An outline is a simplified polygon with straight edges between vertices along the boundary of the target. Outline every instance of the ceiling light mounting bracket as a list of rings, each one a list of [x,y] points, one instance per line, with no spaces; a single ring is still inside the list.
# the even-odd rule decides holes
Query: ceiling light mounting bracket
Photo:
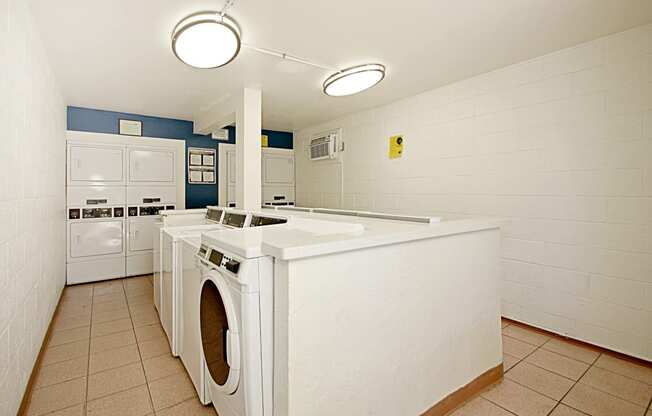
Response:
[[[227,0],[226,2],[219,13],[220,15],[220,16],[224,17],[229,9],[234,6],[235,0]]]

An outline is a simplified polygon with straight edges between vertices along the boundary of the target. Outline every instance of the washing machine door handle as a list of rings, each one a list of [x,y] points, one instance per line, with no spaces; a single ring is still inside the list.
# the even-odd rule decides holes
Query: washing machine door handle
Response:
[[[228,365],[231,370],[239,370],[240,364],[240,358],[239,337],[238,333],[227,329],[226,334],[226,342],[227,346],[226,351],[226,360]]]

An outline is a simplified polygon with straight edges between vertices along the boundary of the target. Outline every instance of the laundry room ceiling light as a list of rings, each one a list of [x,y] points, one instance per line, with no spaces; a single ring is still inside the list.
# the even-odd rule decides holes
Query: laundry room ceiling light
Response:
[[[236,22],[226,14],[214,11],[206,11],[192,14],[181,20],[175,27],[172,34],[172,49],[175,55],[183,62],[193,67],[205,69],[221,67],[229,63],[238,55],[241,45],[241,35],[240,30]]]
[[[172,34],[172,50],[179,60],[193,67],[205,69],[221,67],[231,62],[238,54],[242,47],[264,54],[334,72],[323,82],[323,91],[326,95],[338,97],[352,95],[368,89],[382,81],[385,76],[385,66],[377,63],[360,65],[341,70],[306,59],[294,56],[282,51],[259,47],[241,42],[241,32],[237,23],[225,13],[233,6],[236,0],[227,0],[220,11],[205,11],[192,14],[181,20],[174,28]]]
[[[353,67],[339,71],[333,74],[326,79],[323,84],[323,92],[330,96],[346,96],[355,94],[370,88],[381,82],[385,75],[385,67],[380,64],[366,64]]]

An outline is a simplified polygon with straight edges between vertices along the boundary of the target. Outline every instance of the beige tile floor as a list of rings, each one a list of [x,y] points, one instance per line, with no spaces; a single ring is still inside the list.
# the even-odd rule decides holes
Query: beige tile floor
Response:
[[[97,416],[112,415],[131,416],[216,415],[211,407],[202,407],[180,361],[172,357],[153,305],[151,275],[66,288],[37,375],[26,415],[75,416]],[[503,338],[505,378],[453,413],[454,416],[583,416],[652,416],[652,367],[641,366],[601,352],[509,321],[503,321]]]
[[[456,416],[586,416],[652,416],[650,405],[652,398],[652,366],[642,366],[582,345],[509,321],[503,320],[503,349],[505,376],[503,380],[485,391],[451,415]]]
[[[171,356],[168,344],[154,308],[151,275],[69,287],[65,288],[59,309],[52,326],[52,333],[43,355],[25,415],[76,416],[133,416],[216,415],[212,407],[202,406],[180,360]]]

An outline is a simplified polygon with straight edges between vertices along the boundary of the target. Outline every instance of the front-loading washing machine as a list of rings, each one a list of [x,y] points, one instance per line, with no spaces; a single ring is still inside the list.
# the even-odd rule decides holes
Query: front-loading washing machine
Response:
[[[271,366],[273,355],[273,258],[266,256],[247,259],[217,247],[202,245],[196,254],[201,264],[202,278],[199,288],[199,329],[200,365],[206,398],[211,401],[221,416],[256,416],[271,415],[273,407],[272,395],[273,375]]]
[[[181,261],[172,268],[181,274],[180,278],[175,279],[178,283],[179,294],[176,298],[179,303],[173,303],[178,325],[175,334],[177,349],[180,357],[196,389],[199,398],[202,403],[207,404],[212,401],[205,381],[206,377],[202,348],[200,325],[200,294],[201,281],[208,262],[206,258],[207,247],[200,247],[200,233],[196,231],[187,233],[180,239],[181,243],[176,246],[179,251],[174,258]],[[242,228],[249,228],[284,224],[292,219],[286,216],[281,216],[258,213],[248,214],[244,221],[234,216],[241,215],[238,211],[230,211],[225,215],[224,224],[234,223],[243,224]],[[210,231],[205,234],[212,234],[222,232],[238,232],[233,226],[224,225],[223,231]]]

